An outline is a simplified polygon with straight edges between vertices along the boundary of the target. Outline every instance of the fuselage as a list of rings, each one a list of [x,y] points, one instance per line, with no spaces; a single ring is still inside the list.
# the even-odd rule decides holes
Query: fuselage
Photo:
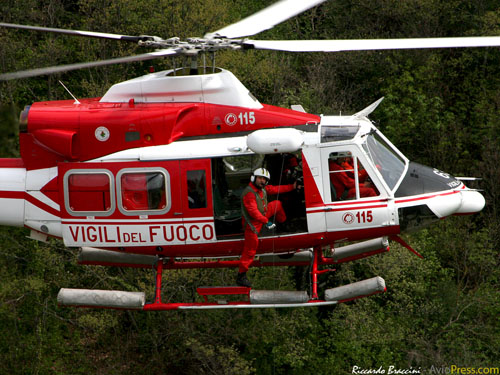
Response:
[[[239,256],[243,247],[240,195],[254,168],[265,167],[271,171],[273,185],[289,184],[292,177],[303,176],[303,190],[272,197],[282,201],[288,216],[287,225],[274,232],[262,234],[258,253],[282,253],[315,246],[331,246],[340,241],[353,241],[393,235],[420,228],[431,221],[459,214],[470,214],[480,211],[484,205],[484,197],[447,173],[411,162],[379,132],[363,113],[351,116],[319,116],[261,104],[238,82],[224,72],[184,80],[158,73],[113,86],[103,98],[83,100],[78,105],[71,101],[36,103],[24,111],[21,122],[26,127],[21,135],[21,159],[0,159],[0,224],[26,227],[32,230],[32,237],[42,239],[47,236],[61,238],[67,246],[83,247],[87,246],[135,253],[176,257],[216,257]],[[351,180],[351,186],[341,189],[339,177]],[[299,162],[288,165],[291,158]]]

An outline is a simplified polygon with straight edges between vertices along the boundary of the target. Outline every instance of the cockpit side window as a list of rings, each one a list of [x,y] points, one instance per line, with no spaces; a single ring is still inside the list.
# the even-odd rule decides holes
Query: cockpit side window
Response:
[[[333,152],[329,154],[328,162],[331,197],[331,201],[347,200],[378,196],[379,192],[375,186],[371,181],[367,172],[358,158],[347,151],[343,152]]]

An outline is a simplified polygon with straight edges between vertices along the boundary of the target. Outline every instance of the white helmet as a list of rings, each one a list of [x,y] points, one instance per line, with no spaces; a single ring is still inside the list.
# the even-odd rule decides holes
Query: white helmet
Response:
[[[255,177],[260,176],[266,178],[268,182],[270,179],[270,175],[269,171],[264,168],[259,168],[254,171],[252,176],[251,177],[251,181],[253,182],[255,181]]]

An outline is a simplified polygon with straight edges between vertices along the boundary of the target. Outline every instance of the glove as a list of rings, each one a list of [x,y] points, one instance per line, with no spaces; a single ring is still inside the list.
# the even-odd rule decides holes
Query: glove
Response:
[[[271,230],[275,228],[276,226],[276,224],[271,221],[268,221],[265,225],[267,229]]]

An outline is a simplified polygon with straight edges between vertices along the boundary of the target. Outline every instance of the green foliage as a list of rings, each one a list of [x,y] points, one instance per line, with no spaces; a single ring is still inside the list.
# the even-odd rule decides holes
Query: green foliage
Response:
[[[483,214],[472,218],[452,218],[405,239],[424,256],[423,261],[394,243],[389,253],[340,266],[336,272],[320,276],[320,290],[379,275],[386,279],[387,293],[331,308],[148,313],[60,308],[56,303],[58,288],[67,287],[145,291],[150,301],[154,294],[152,271],[75,266],[75,249],[67,249],[59,242],[39,243],[26,239],[24,229],[0,228],[0,374],[152,374],[234,374],[349,374],[354,366],[374,369],[391,366],[419,369],[455,365],[474,367],[499,366],[500,330],[499,260],[500,234],[500,52],[494,48],[420,51],[292,54],[264,51],[218,53],[216,64],[233,72],[261,102],[278,105],[302,104],[309,112],[331,114],[356,112],[382,96],[386,99],[372,116],[386,135],[411,159],[460,175],[484,177],[480,184],[488,203]],[[327,2],[258,36],[263,39],[337,39],[495,35],[500,33],[500,7],[497,1],[377,0],[371,2],[339,0]],[[1,22],[6,22],[134,35],[143,34],[170,37],[201,36],[251,14],[274,1],[270,0],[249,1],[137,0],[5,0],[0,3]],[[174,61],[166,59],[0,83],[0,156],[18,157],[17,117],[20,110],[33,102],[69,98],[57,81],[61,79],[77,97],[100,97],[111,84],[143,74],[153,62],[157,70],[173,68]],[[146,52],[131,44],[0,28],[0,72],[110,58]],[[184,270],[165,272],[163,299],[175,301],[199,301],[196,286],[232,284],[235,270]],[[299,271],[270,268],[249,271],[257,288],[296,290]]]

